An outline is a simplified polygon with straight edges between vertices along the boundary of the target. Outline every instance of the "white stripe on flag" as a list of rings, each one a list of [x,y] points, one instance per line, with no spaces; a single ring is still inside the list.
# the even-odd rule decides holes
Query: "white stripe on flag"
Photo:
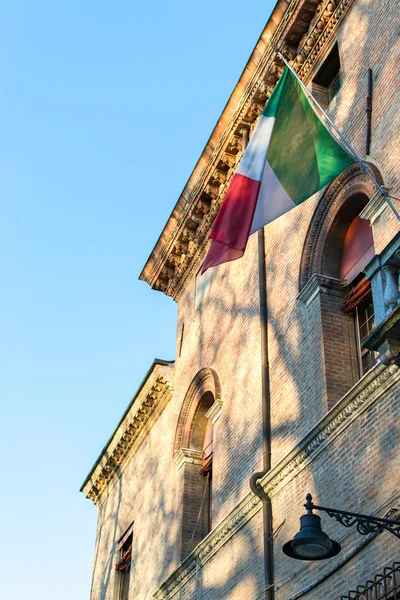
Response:
[[[263,175],[254,216],[250,233],[251,234],[296,206],[280,182],[270,165],[266,161]]]
[[[249,143],[237,169],[237,173],[257,181],[261,181],[263,174],[266,161],[267,153],[270,140],[275,121],[275,117],[265,117],[261,114],[253,133],[250,138]]]

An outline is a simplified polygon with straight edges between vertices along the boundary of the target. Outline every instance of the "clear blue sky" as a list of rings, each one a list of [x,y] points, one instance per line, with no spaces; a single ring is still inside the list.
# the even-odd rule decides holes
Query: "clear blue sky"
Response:
[[[15,0],[1,3],[0,20],[0,236],[1,258],[0,329],[0,411],[2,460],[0,560],[1,597],[5,600],[89,600],[96,520],[96,508],[78,492],[80,486],[155,356],[173,360],[175,351],[176,304],[137,278],[252,50],[275,2],[255,0],[249,5],[238,0],[153,2],[86,0]]]

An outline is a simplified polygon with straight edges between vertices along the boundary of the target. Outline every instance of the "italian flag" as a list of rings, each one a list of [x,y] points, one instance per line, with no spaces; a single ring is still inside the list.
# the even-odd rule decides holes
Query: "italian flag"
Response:
[[[340,146],[323,125],[309,103],[300,84],[287,66],[284,73],[261,114],[209,234],[212,241],[202,269],[202,273],[212,266],[243,257],[249,235],[300,204],[331,181],[353,162],[353,158]]]

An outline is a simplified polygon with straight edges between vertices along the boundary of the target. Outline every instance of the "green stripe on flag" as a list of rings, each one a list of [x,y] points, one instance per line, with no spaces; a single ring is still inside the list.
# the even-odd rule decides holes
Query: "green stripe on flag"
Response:
[[[267,155],[267,160],[284,188],[295,204],[299,204],[323,187],[353,162],[353,158],[337,143],[318,118],[301,88],[300,84],[287,67],[278,85],[275,89],[263,112],[264,116],[276,117]]]

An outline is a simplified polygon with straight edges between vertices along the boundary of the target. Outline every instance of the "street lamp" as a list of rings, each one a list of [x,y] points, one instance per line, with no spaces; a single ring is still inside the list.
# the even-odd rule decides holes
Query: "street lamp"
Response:
[[[322,531],[320,517],[312,512],[314,509],[321,510],[327,513],[330,517],[334,517],[338,522],[347,527],[350,527],[356,524],[358,532],[363,535],[371,533],[380,532],[385,529],[400,539],[400,523],[399,521],[369,516],[351,512],[319,506],[313,504],[311,494],[307,494],[305,507],[308,512],[300,518],[300,532],[295,535],[293,539],[285,544],[282,549],[285,554],[290,557],[301,560],[321,560],[333,557],[341,551],[341,547],[339,543],[329,538],[327,534]]]

